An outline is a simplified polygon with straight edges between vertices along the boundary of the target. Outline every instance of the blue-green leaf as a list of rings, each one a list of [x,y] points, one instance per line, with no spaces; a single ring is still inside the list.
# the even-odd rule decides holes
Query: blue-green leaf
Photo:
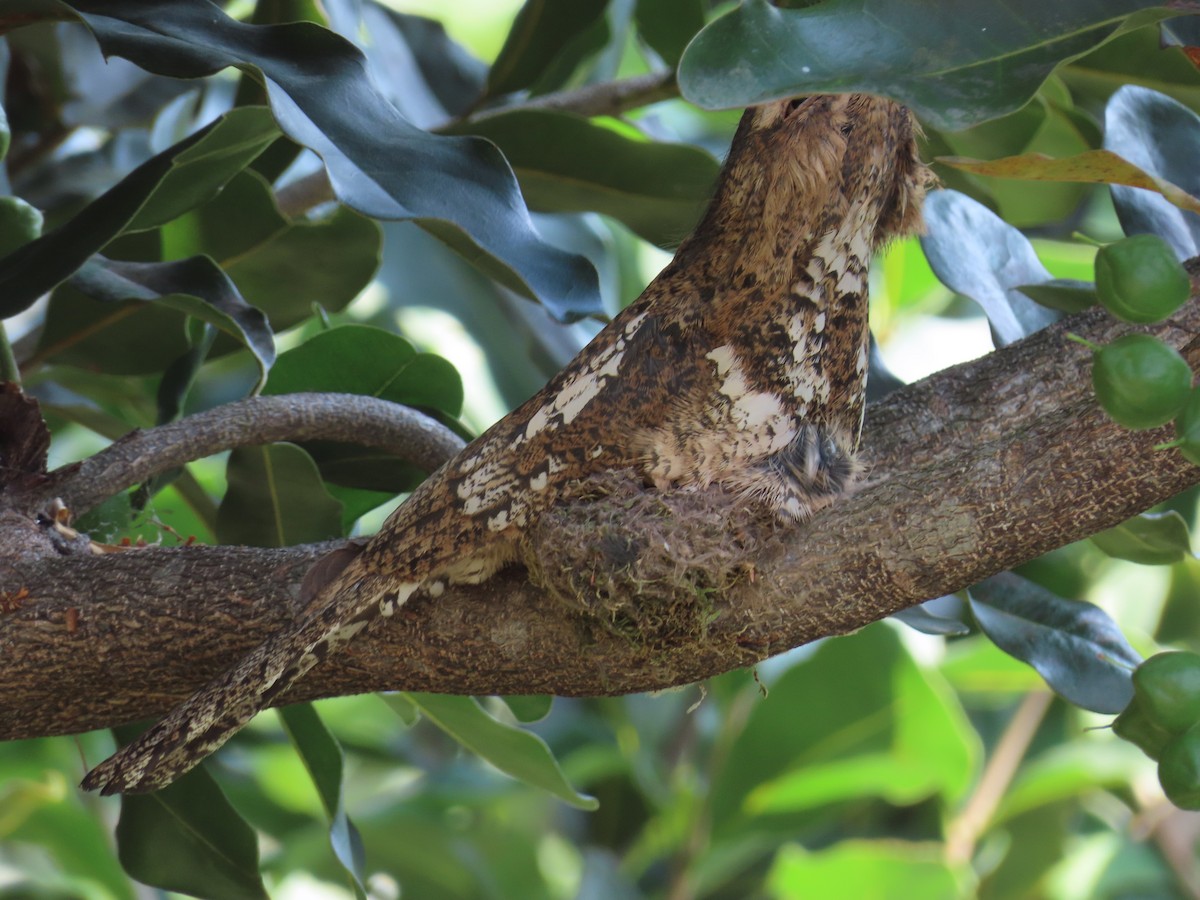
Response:
[[[1002,573],[975,586],[968,594],[971,609],[982,630],[1004,651],[1032,666],[1055,691],[1074,704],[1096,712],[1118,714],[1133,697],[1131,673],[1141,661],[1140,655],[1130,646],[1115,623],[1102,609],[1090,603],[1064,598],[1012,573]]]
[[[1060,314],[1036,303],[1020,291],[1018,287],[1052,280],[1052,276],[1041,263],[1028,239],[981,204],[956,191],[943,190],[932,193],[927,200],[924,213],[928,231],[920,240],[932,270],[946,286],[976,301],[986,312],[998,345],[1003,346],[1042,328],[1060,318]]]
[[[1129,27],[1169,16],[1165,9],[1146,10],[1141,0],[1016,0],[965,7],[957,0],[891,0],[866,6],[859,0],[832,0],[793,9],[778,9],[766,0],[748,0],[708,25],[685,50],[678,73],[684,97],[709,109],[751,105],[789,96],[828,92],[867,92],[889,96],[906,104],[938,129],[958,130],[1018,109],[1029,100],[1059,63],[1076,58]],[[1132,22],[1123,21],[1133,13],[1142,13]]]
[[[338,199],[372,218],[411,220],[438,237],[492,277],[521,294],[540,301],[561,319],[601,312],[597,275],[588,261],[545,244],[532,224],[509,166],[493,145],[476,137],[434,136],[409,124],[370,81],[362,53],[341,37],[311,22],[256,26],[239,23],[207,0],[77,0],[74,4],[107,54],[122,56],[153,72],[187,79],[207,76],[228,67],[250,68],[260,72],[277,122],[287,136],[321,155]]]

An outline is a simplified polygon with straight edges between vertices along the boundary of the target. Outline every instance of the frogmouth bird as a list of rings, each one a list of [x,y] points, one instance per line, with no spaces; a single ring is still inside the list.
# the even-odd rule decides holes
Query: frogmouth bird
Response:
[[[660,275],[537,394],[473,441],[418,488],[352,562],[323,588],[306,619],[277,634],[86,776],[83,787],[108,793],[158,790],[197,764],[319,662],[391,615],[419,590],[437,597],[449,582],[481,582],[514,559],[517,537],[573,483],[601,471],[632,468],[653,491],[722,485],[788,520],[802,520],[846,493],[860,473],[854,458],[863,415],[868,354],[867,295],[871,254],[888,239],[916,230],[929,174],[917,157],[914,123],[904,106],[865,94],[796,98],[750,108],[742,119],[706,214]]]

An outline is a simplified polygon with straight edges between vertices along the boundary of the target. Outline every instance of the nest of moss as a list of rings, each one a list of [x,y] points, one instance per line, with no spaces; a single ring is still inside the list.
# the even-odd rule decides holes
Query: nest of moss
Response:
[[[753,504],[723,489],[662,492],[647,489],[630,470],[600,474],[580,483],[539,519],[537,527],[526,535],[520,552],[531,581],[559,602],[594,623],[643,645],[663,646],[702,639],[721,614],[725,592],[737,584],[754,581],[755,566],[779,529],[776,521]]]

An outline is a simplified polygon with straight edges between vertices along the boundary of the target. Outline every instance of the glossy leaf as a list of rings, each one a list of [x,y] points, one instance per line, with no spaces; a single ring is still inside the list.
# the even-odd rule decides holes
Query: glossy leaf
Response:
[[[1090,603],[1063,598],[1019,576],[1005,572],[975,586],[968,594],[973,614],[983,631],[1004,651],[1032,666],[1055,691],[1072,703],[1095,712],[1115,714],[1121,711],[1132,697],[1131,671],[1141,662],[1141,657],[1132,649],[1112,619],[1098,607]]]
[[[261,383],[275,358],[273,334],[263,312],[247,303],[231,280],[211,258],[203,256],[163,263],[122,262],[97,255],[83,265],[70,281],[74,288],[94,300],[118,304],[124,301],[156,302],[215,326],[233,337],[250,350],[259,368]]]
[[[600,312],[596,273],[587,261],[544,244],[531,223],[508,165],[492,144],[473,137],[432,136],[406,122],[367,77],[363,55],[344,39],[310,22],[247,27],[204,0],[127,0],[123,2],[80,0],[74,3],[107,54],[122,56],[153,72],[184,78],[202,77],[232,66],[249,66],[261,72],[278,126],[294,141],[315,151],[322,157],[339,200],[372,218],[413,220],[511,289],[542,302],[558,317],[571,318]]]
[[[463,397],[462,380],[450,362],[434,354],[418,353],[406,339],[382,329],[363,325],[346,325],[318,333],[303,344],[281,355],[263,391],[269,395],[313,391],[363,394],[455,417],[461,412]],[[368,509],[390,496],[419,484],[428,474],[377,449],[330,442],[312,442],[305,446],[317,463],[324,478],[339,485],[384,492],[384,496],[361,498]],[[346,511],[361,514],[364,508]]]
[[[1119,525],[1092,536],[1091,541],[1109,556],[1147,565],[1169,565],[1192,556],[1190,536],[1186,520],[1176,510],[1157,513],[1144,513],[1134,517]]]
[[[1059,314],[1034,302],[1018,290],[1018,286],[1051,281],[1053,277],[1041,263],[1027,238],[979,203],[958,192],[942,190],[928,196],[924,213],[928,231],[920,240],[931,267],[945,285],[977,302],[987,315],[998,345],[1003,346],[1042,328],[1059,318]]]
[[[859,0],[835,0],[797,9],[778,9],[765,0],[749,0],[708,25],[687,48],[680,63],[679,79],[684,98],[710,109],[744,106],[800,94],[862,91],[885,95],[904,103],[937,128],[956,130],[1016,110],[1030,99],[1047,76],[1062,62],[1082,55],[1119,32],[1126,17],[1138,12],[1137,25],[1170,15],[1164,10],[1146,10],[1139,0],[1066,0],[1051,4],[1034,0],[1018,0],[971,9],[968,16],[956,0],[894,0],[865,9]]]
[[[935,635],[962,635],[969,634],[971,630],[969,626],[960,619],[939,615],[931,611],[925,603],[894,613],[891,617],[921,633]]]
[[[550,0],[526,0],[515,19],[504,44],[489,72],[485,97],[493,97],[531,87],[559,58],[565,45],[584,33],[602,17],[608,5],[608,0],[576,0],[567,4]]]
[[[1200,195],[1200,172],[1195,164],[1194,148],[1200,145],[1200,116],[1178,102],[1156,91],[1127,84],[1112,95],[1105,110],[1104,148],[1120,155],[1156,178],[1168,181],[1194,197]],[[1126,234],[1155,233],[1166,239],[1181,260],[1195,256],[1200,250],[1200,217],[1175,206],[1157,194],[1131,187],[1113,185],[1111,192],[1118,217]]]
[[[496,114],[462,127],[496,142],[514,168],[530,208],[548,212],[596,211],[616,218],[645,239],[662,246],[674,246],[694,228],[710,196],[720,167],[710,154],[689,145],[649,141],[633,127],[611,120],[606,123],[556,111],[527,110]]]
[[[492,717],[473,698],[447,695],[406,693],[407,701],[418,708],[424,716],[464,746],[506,774],[547,791],[572,806],[593,811],[598,805],[595,799],[575,791],[567,781],[554,757],[542,739],[530,732],[503,724]]]
[[[281,547],[327,540],[342,536],[341,504],[329,495],[323,485],[315,463],[303,450],[293,444],[277,443],[264,446],[239,448],[232,451],[226,469],[228,488],[218,510],[217,535],[221,543],[269,547]]]
[[[266,110],[252,107],[232,110],[217,121],[147,161],[65,223],[0,260],[0,317],[8,317],[28,307],[40,296],[69,277],[116,236],[134,227],[147,227],[180,214],[209,197],[261,152],[278,133]]]
[[[197,768],[164,789],[146,795],[123,795],[116,831],[117,850],[122,865],[131,876],[147,885],[213,900],[257,900],[268,897],[258,871],[258,846],[256,833],[231,805],[205,768]],[[122,740],[133,739],[138,729],[126,727],[116,730]]]
[[[1054,158],[1042,153],[1030,153],[990,160],[980,160],[961,157],[938,157],[937,162],[975,174],[993,177],[1037,181],[1102,183],[1127,186],[1156,192],[1177,207],[1195,213],[1200,212],[1200,199],[1168,181],[1152,174],[1109,150],[1100,149],[1088,151],[1068,158]]]
[[[343,753],[340,745],[321,720],[311,704],[305,703],[278,708],[279,715],[313,782],[330,823],[330,840],[335,855],[353,881],[356,895],[365,897],[365,850],[358,829],[345,811],[343,800]]]

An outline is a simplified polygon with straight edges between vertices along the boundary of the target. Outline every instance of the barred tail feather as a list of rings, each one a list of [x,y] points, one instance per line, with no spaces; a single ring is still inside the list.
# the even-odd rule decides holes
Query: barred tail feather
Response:
[[[304,622],[273,637],[248,654],[234,669],[216,678],[138,738],[87,773],[81,784],[85,790],[100,790],[102,794],[151,792],[172,783],[212,753],[314,666],[376,622],[386,619],[418,589],[420,582],[396,584],[376,575],[342,582],[328,602]]]

